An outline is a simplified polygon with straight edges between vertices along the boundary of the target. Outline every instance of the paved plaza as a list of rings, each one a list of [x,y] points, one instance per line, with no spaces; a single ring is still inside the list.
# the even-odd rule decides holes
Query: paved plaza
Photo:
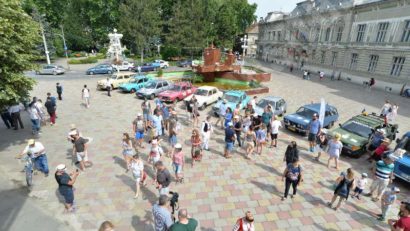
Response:
[[[334,182],[342,170],[352,167],[358,176],[363,172],[369,172],[369,165],[365,158],[356,159],[341,157],[341,170],[329,169],[324,164],[328,159],[323,155],[320,163],[313,160],[313,155],[307,151],[308,143],[305,137],[283,130],[279,137],[278,149],[265,148],[264,153],[253,160],[245,159],[244,150],[237,148],[231,160],[223,158],[224,131],[219,128],[215,129],[210,146],[210,151],[205,151],[203,161],[191,168],[190,147],[190,137],[192,125],[188,121],[181,102],[176,106],[184,127],[177,138],[183,147],[187,162],[184,169],[185,180],[183,184],[171,184],[170,189],[180,194],[180,208],[187,208],[192,217],[200,221],[200,227],[196,230],[207,231],[231,230],[236,220],[248,210],[254,213],[256,230],[386,230],[387,225],[376,220],[375,214],[380,213],[380,203],[374,203],[367,196],[359,200],[350,198],[337,212],[325,205],[332,198]],[[158,194],[151,182],[153,172],[149,164],[145,165],[149,178],[147,187],[142,187],[142,196],[134,200],[134,182],[131,173],[125,173],[121,142],[123,132],[133,133],[131,123],[141,109],[141,101],[133,95],[114,91],[111,98],[106,96],[106,92],[95,90],[96,82],[104,76],[85,76],[84,71],[88,66],[71,66],[71,71],[62,76],[45,76],[37,77],[38,83],[31,95],[45,100],[47,91],[55,94],[55,82],[60,82],[64,86],[63,101],[57,101],[57,125],[44,127],[43,132],[38,140],[44,144],[49,160],[49,165],[52,172],[59,163],[67,164],[69,172],[75,168],[71,156],[71,144],[65,139],[71,123],[75,123],[84,136],[93,138],[89,151],[89,156],[94,165],[79,176],[75,186],[75,202],[78,209],[76,213],[68,215],[63,213],[63,205],[58,198],[57,184],[52,174],[47,179],[41,174],[34,177],[35,186],[29,196],[33,198],[43,211],[66,223],[73,230],[96,230],[102,221],[111,220],[116,226],[115,231],[136,230],[140,231],[153,230],[152,204],[156,202]],[[410,129],[410,101],[399,96],[379,91],[368,92],[360,86],[340,81],[325,80],[320,82],[314,77],[312,81],[302,80],[301,76],[296,76],[280,71],[277,67],[270,69],[265,64],[263,69],[272,73],[272,81],[264,84],[270,88],[270,95],[282,96],[288,103],[288,113],[293,113],[299,106],[312,102],[319,102],[321,97],[338,108],[341,123],[365,109],[369,112],[379,112],[384,100],[388,99],[400,105],[397,121],[401,135]],[[24,175],[21,171],[24,165],[13,157],[22,151],[31,135],[31,124],[24,112],[25,129],[21,131],[8,130],[1,124],[0,149],[1,171],[8,178],[24,188]],[[280,178],[286,164],[282,161],[287,144],[294,139],[300,147],[301,164],[304,169],[304,179],[295,198],[280,201],[285,187]],[[81,103],[81,89],[86,83],[91,90],[91,107],[87,110]],[[402,190],[399,199],[409,195],[409,184],[399,181],[394,182]],[[399,201],[388,216],[395,218]],[[199,115],[201,122],[211,108],[209,107]],[[148,144],[142,152],[143,159],[147,160]],[[163,157],[168,168],[172,170],[169,158]],[[8,230],[12,225],[5,223],[0,230]],[[169,147],[168,142],[164,142],[163,147],[166,151]],[[44,230],[40,225],[31,230]]]

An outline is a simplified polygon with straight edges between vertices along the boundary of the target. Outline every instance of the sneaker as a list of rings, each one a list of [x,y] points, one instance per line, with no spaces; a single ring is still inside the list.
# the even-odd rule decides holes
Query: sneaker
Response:
[[[281,199],[283,202],[286,198],[287,197],[281,197]]]

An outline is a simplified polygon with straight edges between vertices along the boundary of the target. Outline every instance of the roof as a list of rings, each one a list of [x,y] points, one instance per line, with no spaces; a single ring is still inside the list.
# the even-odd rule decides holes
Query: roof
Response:
[[[202,86],[197,89],[211,90],[216,88],[217,87],[209,86]]]
[[[334,11],[342,9],[349,8],[353,6],[355,0],[315,0],[309,1],[311,0],[307,0],[305,1],[299,2],[290,14],[290,16],[296,17],[299,16],[310,14],[317,12],[328,11]]]
[[[383,118],[379,117],[380,116],[370,114],[366,116],[361,114],[356,116],[355,116],[350,119],[351,120],[353,120],[365,125],[369,126],[370,127],[375,127],[380,125],[384,123],[384,122]]]
[[[122,71],[120,72],[114,72],[113,75],[134,75],[137,73],[133,72],[127,71]]]
[[[319,103],[315,103],[313,104],[308,104],[303,106],[303,107],[317,111],[321,110],[320,109],[321,104]],[[334,107],[328,104],[326,104],[326,109],[329,109],[330,107]]]
[[[274,101],[275,102],[280,100],[281,98],[282,100],[282,97],[274,96],[267,96],[265,97],[260,100],[265,99],[263,100]]]
[[[183,86],[189,86],[193,85],[189,82],[184,81],[180,82],[174,83],[174,85]]]
[[[241,95],[246,94],[244,91],[232,90],[225,92],[225,94],[230,95],[236,95],[234,96],[238,95]]]

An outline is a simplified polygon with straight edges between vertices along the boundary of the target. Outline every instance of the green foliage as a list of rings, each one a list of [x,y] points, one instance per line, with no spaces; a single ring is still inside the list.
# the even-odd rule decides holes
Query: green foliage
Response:
[[[71,59],[69,60],[69,64],[85,64],[96,63],[98,62],[98,58],[96,57],[86,57],[88,58],[76,59]]]
[[[159,68],[158,73],[157,71],[157,76],[160,77],[162,77],[164,72],[162,68]]]
[[[25,13],[19,0],[0,0],[0,83],[0,107],[4,105],[8,105],[16,101],[20,101],[28,97],[35,83],[33,79],[24,76],[23,71],[35,68],[32,61],[35,57],[35,47],[40,40],[39,33],[39,26]]]
[[[181,51],[177,48],[174,46],[166,46],[161,49],[161,53],[162,59],[166,60],[170,60],[171,57],[176,57],[181,55]]]

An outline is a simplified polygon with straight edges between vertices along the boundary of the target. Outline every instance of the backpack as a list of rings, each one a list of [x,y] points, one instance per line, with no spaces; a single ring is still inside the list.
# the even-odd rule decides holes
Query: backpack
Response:
[[[300,165],[296,168],[298,169],[297,173],[294,173],[288,170],[286,176],[287,174],[287,177],[293,181],[299,180],[301,171],[300,166]]]

